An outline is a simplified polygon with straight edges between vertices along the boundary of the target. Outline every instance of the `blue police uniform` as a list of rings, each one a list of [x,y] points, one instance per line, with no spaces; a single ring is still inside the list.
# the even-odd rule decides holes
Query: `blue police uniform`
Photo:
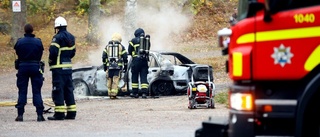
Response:
[[[147,80],[148,68],[148,59],[147,55],[139,55],[138,52],[140,44],[140,38],[141,34],[144,34],[144,30],[140,28],[139,28],[135,31],[134,35],[136,36],[129,42],[128,50],[128,54],[132,56],[131,73],[132,71],[132,93],[130,94],[132,98],[133,97],[138,98],[139,96],[139,75],[140,77],[142,98],[146,98],[148,92],[148,88],[149,84]]]
[[[52,82],[53,86],[52,93],[52,98],[55,105],[55,113],[53,117],[48,117],[49,120],[75,119],[76,113],[76,106],[73,91],[74,87],[72,81],[72,65],[71,60],[75,55],[76,50],[75,45],[75,38],[72,34],[67,31],[66,26],[62,26],[64,27],[60,27],[58,32],[53,38],[49,50],[49,65],[52,72]],[[67,115],[65,117],[65,111],[67,111]]]
[[[44,50],[42,42],[39,38],[35,38],[35,34],[29,34],[25,33],[23,38],[18,39],[18,40],[15,45],[14,48],[18,57],[17,62],[16,62],[18,67],[15,69],[18,69],[17,78],[17,83],[16,83],[19,91],[19,95],[17,104],[14,106],[17,108],[18,112],[18,116],[22,116],[23,115],[25,110],[24,107],[26,105],[27,101],[27,94],[29,79],[31,79],[32,90],[33,98],[33,104],[36,108],[36,113],[37,111],[38,116],[42,116],[44,108],[41,94],[41,90],[43,83],[43,76],[42,71],[40,68],[40,62],[43,54],[43,50]],[[18,120],[16,121],[22,121],[22,119]]]

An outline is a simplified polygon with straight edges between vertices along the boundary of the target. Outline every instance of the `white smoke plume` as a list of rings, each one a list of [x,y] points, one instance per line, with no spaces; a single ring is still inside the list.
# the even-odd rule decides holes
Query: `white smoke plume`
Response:
[[[137,23],[139,25],[136,27],[141,27],[145,29],[146,34],[150,34],[151,38],[151,49],[154,50],[171,50],[171,47],[176,45],[175,44],[172,35],[183,33],[188,27],[190,22],[190,18],[186,15],[185,15],[181,12],[182,8],[173,6],[170,2],[161,0],[158,0],[158,8],[141,6],[138,5],[138,9],[137,13],[139,19]]]
[[[100,65],[102,64],[101,60],[102,52],[104,48],[111,39],[112,34],[116,32],[122,34],[122,43],[128,51],[128,41],[134,38],[134,31],[138,28],[144,28],[145,34],[149,34],[151,37],[151,50],[160,51],[171,51],[172,47],[175,46],[175,41],[172,36],[177,34],[182,33],[187,30],[190,25],[191,20],[190,15],[182,14],[182,6],[173,5],[169,0],[153,0],[150,4],[152,3],[152,5],[146,5],[146,3],[138,3],[141,1],[136,0],[137,3],[135,8],[136,12],[134,12],[134,18],[129,18],[124,15],[110,17],[105,19],[101,19],[100,24],[101,22],[100,30],[103,39],[100,40],[99,50],[91,52],[89,56],[90,62],[94,65]],[[126,22],[133,22],[135,26],[130,30],[129,35],[125,35],[128,29]],[[128,6],[123,8],[133,8]],[[132,19],[128,20],[125,19]],[[129,1],[135,1],[131,0]]]
[[[118,17],[111,17],[100,21],[101,26],[99,26],[100,33],[101,32],[102,32],[100,35],[101,38],[99,42],[99,48],[96,50],[89,52],[89,60],[92,66],[93,65],[101,65],[102,63],[102,54],[105,47],[111,39],[112,34],[116,32],[122,34],[124,34],[124,32],[122,28],[122,23],[120,18]],[[127,42],[128,41],[124,41],[124,38],[122,37],[122,42],[121,42],[126,48]]]

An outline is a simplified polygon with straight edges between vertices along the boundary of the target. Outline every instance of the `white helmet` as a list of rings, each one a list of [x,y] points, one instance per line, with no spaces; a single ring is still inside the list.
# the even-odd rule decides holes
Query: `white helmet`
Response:
[[[62,26],[67,26],[67,21],[65,20],[66,19],[60,16],[59,17],[55,19],[55,23],[54,28],[56,28]]]

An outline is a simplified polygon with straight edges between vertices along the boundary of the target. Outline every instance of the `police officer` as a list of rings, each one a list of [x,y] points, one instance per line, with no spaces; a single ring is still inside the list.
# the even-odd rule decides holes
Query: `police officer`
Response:
[[[112,99],[116,99],[116,95],[118,94],[118,87],[121,71],[123,68],[123,73],[125,73],[127,69],[127,61],[128,63],[127,56],[127,52],[125,48],[121,43],[122,39],[120,34],[118,33],[114,33],[111,40],[107,46],[105,48],[102,55],[102,61],[104,66],[104,70],[106,71],[107,84],[108,92],[108,96]]]
[[[141,38],[145,36],[145,33],[143,29],[142,28],[138,28],[134,33],[135,37],[129,42],[128,51],[129,52],[128,54],[132,56],[132,63],[131,67],[132,77],[132,92],[130,95],[130,96],[135,98],[139,98],[139,82],[138,80],[140,75],[140,77],[142,98],[147,98],[148,88],[149,85],[147,80],[148,68],[148,60],[149,56],[147,52],[144,51],[147,49],[143,49],[141,43],[143,43]],[[148,46],[149,45],[148,50],[150,47],[150,41],[147,41]]]
[[[64,17],[59,17],[55,19],[55,25],[54,23],[55,33],[57,29],[58,30],[57,34],[53,37],[49,50],[49,65],[52,72],[52,82],[53,86],[52,93],[52,99],[55,105],[54,114],[52,117],[48,117],[48,120],[58,120],[71,119],[75,119],[76,115],[76,105],[73,92],[74,87],[72,81],[72,65],[71,61],[74,56],[76,51],[75,44],[75,38],[72,34],[67,31],[67,22]],[[68,113],[65,115],[65,111]]]
[[[18,115],[15,121],[23,121],[23,115],[25,111],[24,108],[27,102],[27,94],[29,79],[31,79],[32,90],[33,96],[33,103],[36,108],[37,116],[37,121],[45,121],[43,115],[43,111],[44,107],[42,98],[41,94],[41,90],[43,83],[43,70],[40,61],[42,57],[44,48],[41,39],[37,38],[32,34],[33,30],[33,26],[30,24],[25,24],[24,29],[25,33],[23,38],[18,39],[14,47],[18,58],[15,63],[15,66],[18,71],[17,75],[17,86],[19,91],[18,94],[18,101],[15,106],[18,111]]]

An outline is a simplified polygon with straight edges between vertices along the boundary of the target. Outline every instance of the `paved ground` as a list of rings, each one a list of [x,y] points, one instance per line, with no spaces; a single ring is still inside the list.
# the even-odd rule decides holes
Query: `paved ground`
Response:
[[[124,97],[117,100],[112,100],[102,97],[77,97],[77,109],[78,111],[76,120],[52,121],[37,122],[35,109],[29,99],[26,109],[23,122],[15,122],[14,120],[17,115],[16,109],[8,103],[6,107],[0,107],[0,137],[38,137],[42,136],[51,137],[62,136],[75,137],[86,137],[90,136],[101,137],[109,136],[116,137],[142,137],[146,136],[159,137],[193,137],[195,130],[201,126],[202,121],[206,120],[210,117],[220,119],[226,117],[228,113],[227,108],[223,105],[217,104],[215,109],[199,109],[189,110],[187,107],[188,101],[185,95],[180,96],[164,97],[157,99],[133,99],[128,97]],[[15,85],[15,73],[9,73],[0,75],[0,98],[1,102],[15,102],[17,98],[17,89]],[[46,80],[43,89],[43,97],[46,103],[46,110],[52,105],[51,98],[51,88],[50,73],[46,73]],[[46,117],[51,116],[52,113],[43,115]],[[33,97],[29,91],[28,98]],[[220,86],[221,89],[227,86]]]
[[[217,105],[217,109],[199,109],[189,110],[187,107],[187,98],[184,96],[175,96],[171,97],[164,97],[157,99],[141,99],[121,98],[117,100],[111,100],[107,98],[79,99],[77,100],[78,114],[76,120],[52,121],[36,122],[36,116],[35,109],[30,102],[26,107],[26,111],[23,122],[15,122],[14,119],[16,116],[16,110],[13,106],[3,107],[0,108],[0,137],[22,137],[31,136],[35,137],[46,136],[50,137],[63,136],[72,136],[82,137],[93,136],[98,137],[102,136],[135,137],[151,136],[156,137],[193,137],[195,130],[201,126],[201,122],[208,119],[210,115],[215,118],[222,118],[228,115],[225,106]],[[45,117],[53,115],[50,113],[45,115]],[[46,105],[47,109],[50,106]]]

